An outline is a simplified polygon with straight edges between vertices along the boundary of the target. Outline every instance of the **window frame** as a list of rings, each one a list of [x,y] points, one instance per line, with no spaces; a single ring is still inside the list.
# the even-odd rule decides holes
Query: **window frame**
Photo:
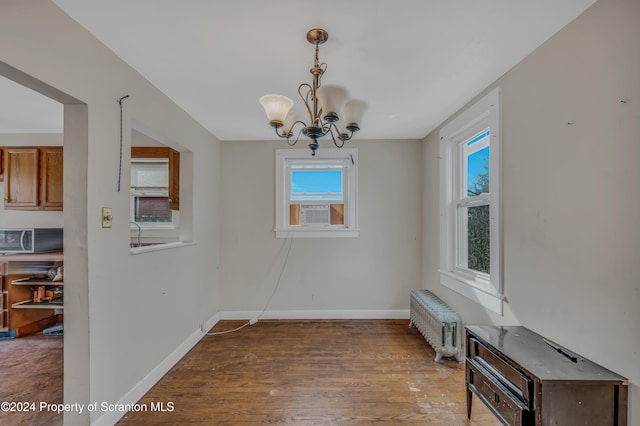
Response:
[[[501,121],[500,88],[496,88],[458,115],[440,130],[440,283],[491,310],[502,315],[503,305],[501,217],[501,163]],[[461,262],[467,255],[467,245],[460,240],[464,236],[463,227],[467,226],[466,221],[460,214],[467,207],[489,205],[490,225],[490,274],[462,267]],[[467,171],[464,145],[475,137],[489,129],[489,192],[474,196],[467,195]],[[468,150],[467,157],[477,150]]]
[[[357,149],[322,149],[317,151],[313,157],[307,149],[276,149],[276,220],[274,232],[277,238],[285,238],[294,237],[298,238],[355,237],[359,237],[359,230],[357,220],[357,179],[358,153]],[[314,163],[318,166],[328,165],[335,170],[338,164],[343,171],[343,185],[344,225],[290,225],[289,216],[291,200],[291,171],[293,167],[308,165]],[[308,205],[318,201],[315,200],[296,200]],[[329,204],[330,199],[323,202]]]
[[[164,158],[146,158],[138,157],[130,159],[130,172],[133,172],[136,163],[159,164],[167,164],[167,187],[151,187],[147,188],[141,187],[134,187],[131,183],[130,188],[130,229],[137,232],[137,227],[133,223],[137,223],[143,230],[158,230],[177,229],[179,226],[179,212],[175,210],[170,209],[171,215],[171,222],[147,222],[135,220],[135,198],[138,196],[151,196],[170,197],[169,190],[169,183],[170,169],[169,160]]]
[[[459,179],[458,188],[454,188],[452,196],[452,201],[456,210],[457,238],[456,243],[459,250],[454,250],[455,260],[454,269],[456,273],[472,278],[474,280],[485,282],[490,279],[489,274],[481,271],[474,270],[468,267],[468,214],[464,214],[469,208],[485,206],[491,206],[491,188],[489,188],[489,193],[484,193],[473,195],[468,194],[469,183],[468,168],[468,160],[470,156],[488,147],[491,153],[490,136],[490,131],[487,127],[469,138],[463,138],[461,143],[459,140],[451,141],[457,145],[452,146],[452,155],[459,157],[460,164],[460,168],[454,172]],[[470,146],[469,143],[475,139],[488,133],[488,137],[483,137]],[[491,173],[491,164],[489,171]]]

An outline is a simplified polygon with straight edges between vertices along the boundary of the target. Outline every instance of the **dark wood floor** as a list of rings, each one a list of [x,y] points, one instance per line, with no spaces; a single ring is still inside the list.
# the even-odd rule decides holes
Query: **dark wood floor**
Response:
[[[263,321],[234,333],[204,338],[141,399],[140,404],[150,407],[152,403],[163,403],[165,408],[173,406],[173,412],[145,412],[129,413],[120,421],[120,425],[197,424],[222,425],[290,424],[295,425],[371,424],[473,425],[484,426],[499,424],[482,404],[476,401],[471,421],[466,420],[464,367],[451,359],[440,364],[433,362],[434,352],[415,329],[408,329],[408,320],[337,320],[333,321]],[[213,331],[230,329],[242,323],[225,321],[217,324]]]
[[[44,336],[40,334],[8,340],[0,340],[0,402],[33,402],[37,404],[41,401],[53,404],[61,404],[63,400],[63,336]],[[62,416],[53,412],[40,411],[38,406],[35,411],[19,412],[0,412],[0,425],[62,425],[63,420]]]

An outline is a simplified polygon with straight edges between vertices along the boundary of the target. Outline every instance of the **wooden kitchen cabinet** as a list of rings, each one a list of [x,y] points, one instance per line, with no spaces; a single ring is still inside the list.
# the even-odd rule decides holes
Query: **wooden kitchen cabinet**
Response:
[[[63,149],[60,147],[45,147],[40,149],[40,205],[43,210],[54,210],[63,211]]]
[[[169,160],[169,189],[168,193],[169,201],[169,208],[172,210],[179,210],[180,191],[180,154],[178,151],[168,148]]]
[[[4,149],[5,203],[5,209],[12,210],[63,210],[63,147],[9,147]]]
[[[38,205],[39,189],[39,148],[5,148],[4,168],[5,172],[5,209],[36,209]]]

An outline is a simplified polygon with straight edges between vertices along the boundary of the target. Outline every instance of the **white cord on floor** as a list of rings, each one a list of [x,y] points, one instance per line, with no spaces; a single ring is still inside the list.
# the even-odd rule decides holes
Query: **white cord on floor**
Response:
[[[241,326],[234,329],[224,331],[216,332],[210,332],[206,333],[206,335],[211,336],[220,335],[234,332],[239,330],[249,325],[250,323],[251,322],[247,322]]]
[[[279,274],[276,283],[272,292],[263,309],[256,319],[256,321],[250,320],[238,327],[234,329],[224,331],[216,332],[209,332],[205,334],[208,336],[212,336],[225,334],[235,332],[249,325],[253,325],[259,319],[263,316],[267,309],[272,299],[276,293],[281,281],[282,276],[288,261],[292,245],[294,232],[293,229],[290,236],[288,239],[289,245]],[[286,239],[282,246],[287,243]]]

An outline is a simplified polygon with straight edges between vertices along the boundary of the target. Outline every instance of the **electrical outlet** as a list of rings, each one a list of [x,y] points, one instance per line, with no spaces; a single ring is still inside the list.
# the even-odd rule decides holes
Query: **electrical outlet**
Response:
[[[102,210],[102,227],[105,228],[111,228],[112,226],[112,222],[113,218],[112,213],[112,208],[108,207],[103,207]]]

